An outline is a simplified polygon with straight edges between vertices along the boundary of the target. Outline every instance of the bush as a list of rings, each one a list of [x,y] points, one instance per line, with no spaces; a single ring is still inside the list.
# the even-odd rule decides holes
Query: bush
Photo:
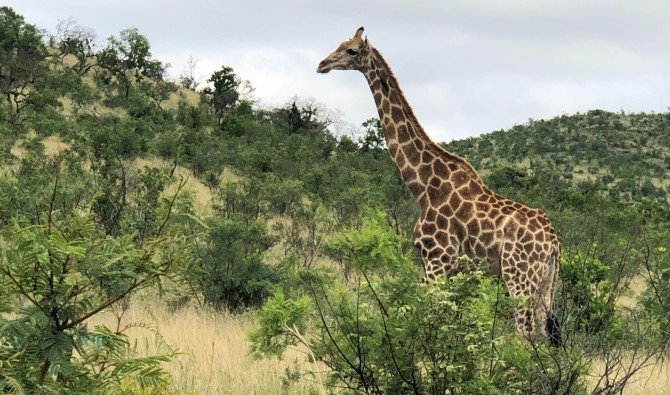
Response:
[[[209,230],[206,240],[206,245],[201,251],[198,271],[194,274],[196,283],[203,295],[205,303],[209,304],[217,308],[225,308],[235,312],[245,308],[260,306],[270,294],[272,287],[280,281],[278,269],[270,266],[263,262],[264,256],[274,243],[274,238],[268,235],[264,222],[257,221],[246,224],[242,222],[220,218],[213,218],[208,222]]]
[[[602,335],[616,330],[620,325],[618,318],[615,314],[615,306],[616,298],[613,292],[615,288],[609,279],[610,269],[596,258],[583,256],[583,254],[578,253],[569,259],[562,258],[560,276],[564,294],[569,295],[572,303],[571,310],[574,317],[576,329],[592,335]],[[563,306],[559,305],[558,310],[563,310],[568,306]]]

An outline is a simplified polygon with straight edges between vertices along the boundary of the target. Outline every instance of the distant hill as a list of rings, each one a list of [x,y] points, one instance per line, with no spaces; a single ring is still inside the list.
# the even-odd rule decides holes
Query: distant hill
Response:
[[[593,110],[584,114],[564,115],[548,120],[530,120],[526,125],[519,125],[507,130],[501,130],[475,137],[443,144],[446,149],[468,159],[483,176],[502,167],[525,169],[529,172],[546,171],[557,174],[562,181],[567,181],[583,189],[595,190],[619,199],[630,200],[639,200],[643,198],[665,198],[670,190],[670,113],[651,114],[641,113],[635,114],[615,113],[599,110]]]

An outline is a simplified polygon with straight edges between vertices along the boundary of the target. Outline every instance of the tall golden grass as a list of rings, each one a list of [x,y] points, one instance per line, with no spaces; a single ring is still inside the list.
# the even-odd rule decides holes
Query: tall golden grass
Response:
[[[141,356],[152,355],[166,350],[160,345],[163,341],[182,352],[173,362],[166,365],[165,369],[173,377],[172,387],[187,394],[217,395],[224,394],[326,394],[326,388],[318,382],[321,378],[306,378],[297,383],[284,384],[286,369],[326,371],[324,366],[307,362],[306,354],[298,349],[289,350],[282,360],[272,359],[254,361],[248,356],[249,348],[246,333],[257,326],[252,315],[231,315],[202,308],[188,307],[172,313],[155,300],[141,304],[132,305],[123,316],[121,326],[132,325],[125,333],[136,347]],[[115,315],[109,312],[91,319],[86,323],[92,326],[103,324],[112,329],[118,327]],[[158,341],[155,331],[160,334]]]

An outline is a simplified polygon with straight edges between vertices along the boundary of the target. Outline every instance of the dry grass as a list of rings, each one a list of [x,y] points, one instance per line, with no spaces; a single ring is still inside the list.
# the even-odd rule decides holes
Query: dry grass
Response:
[[[53,135],[45,138],[42,142],[44,149],[44,154],[49,157],[52,157],[58,154],[65,149],[69,148],[69,144],[63,142],[58,136]],[[23,159],[25,152],[23,145],[23,140],[17,140],[11,148],[10,151],[11,154],[18,159]],[[36,133],[34,131],[30,131],[27,135],[28,139],[33,139],[37,137]]]
[[[175,109],[178,108],[178,103],[182,100],[186,101],[189,105],[194,106],[198,105],[200,101],[200,94],[191,90],[179,87],[176,92],[170,94],[169,98],[165,105],[167,108],[171,108]]]
[[[670,371],[667,364],[661,365],[652,365],[645,368],[640,371],[624,391],[624,395],[666,395],[670,394]]]
[[[666,364],[650,364],[639,371],[629,382],[623,393],[625,395],[666,395],[670,394],[670,371]],[[593,367],[593,373],[594,377],[601,373],[603,367],[596,364]],[[590,381],[595,382],[592,378]]]
[[[631,308],[635,306],[638,301],[638,297],[646,288],[646,283],[644,277],[640,276],[634,276],[630,281],[627,287],[628,288],[626,293],[618,298],[617,304],[621,306]]]
[[[70,147],[70,145],[61,141],[61,139],[57,136],[52,135],[45,138],[42,142],[44,146],[44,152],[46,156],[52,157],[58,154],[62,151]]]
[[[670,370],[667,364],[655,364],[651,363],[639,371],[631,380],[623,393],[626,395],[666,395],[670,394]],[[631,308],[635,306],[638,300],[638,296],[646,289],[646,283],[644,277],[638,275],[632,278],[627,286],[628,292],[620,297],[617,301],[618,305]],[[593,373],[596,377],[604,367],[596,363],[593,367]]]
[[[308,369],[324,371],[324,368],[306,362],[305,354],[294,349],[286,353],[283,360],[271,360],[253,361],[248,357],[249,343],[246,339],[246,332],[256,327],[255,319],[250,316],[233,316],[202,309],[188,308],[172,314],[155,301],[151,301],[142,306],[137,305],[130,308],[123,317],[122,325],[141,323],[155,328],[169,345],[183,353],[173,362],[164,366],[173,378],[173,387],[187,393],[208,395],[229,394],[294,394],[325,393],[325,388],[315,381],[304,380],[282,389],[282,380],[286,368],[294,369],[297,365],[303,371]],[[152,331],[137,327],[132,327],[125,332],[142,355],[150,355],[160,349],[160,342],[156,342],[156,336]],[[103,324],[111,328],[116,328],[116,319],[111,312],[98,317],[94,317],[87,322],[90,326]]]

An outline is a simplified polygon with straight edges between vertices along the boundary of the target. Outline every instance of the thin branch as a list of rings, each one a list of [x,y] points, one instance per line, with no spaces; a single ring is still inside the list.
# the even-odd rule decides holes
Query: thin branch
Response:
[[[0,271],[8,277],[18,288],[18,289],[22,296],[26,297],[32,304],[41,309],[42,309],[42,306],[38,303],[36,299],[33,298],[29,292],[25,291],[25,290],[18,280],[16,280],[10,271],[2,267],[0,267]]]
[[[188,179],[184,179],[184,177],[180,175],[180,182],[174,195],[170,201],[168,206],[168,210],[166,215],[163,221],[157,231],[155,236],[160,236],[163,230],[170,218],[174,204],[179,194],[182,189],[187,183]]]

